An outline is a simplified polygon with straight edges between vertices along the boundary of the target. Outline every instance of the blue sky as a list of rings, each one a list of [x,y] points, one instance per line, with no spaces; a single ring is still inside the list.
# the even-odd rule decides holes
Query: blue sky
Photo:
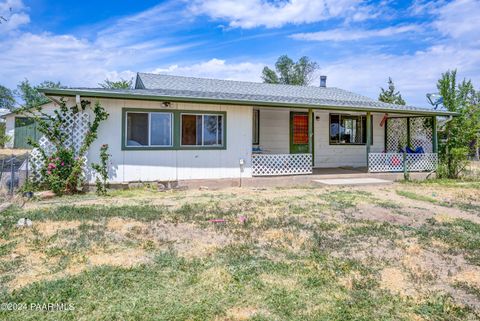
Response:
[[[0,15],[7,19],[0,26],[0,84],[13,88],[20,80],[27,78],[35,83],[45,80],[59,81],[68,86],[94,87],[104,79],[132,78],[137,71],[254,81],[259,81],[263,66],[273,64],[278,56],[286,54],[295,59],[307,55],[320,64],[320,73],[328,76],[327,85],[347,89],[376,98],[380,87],[385,85],[389,75],[393,78],[409,104],[426,106],[425,93],[435,91],[436,81],[445,70],[457,68],[461,77],[470,78],[480,87],[480,0],[434,1],[287,0],[244,0],[136,1],[132,0],[92,1],[0,0]]]

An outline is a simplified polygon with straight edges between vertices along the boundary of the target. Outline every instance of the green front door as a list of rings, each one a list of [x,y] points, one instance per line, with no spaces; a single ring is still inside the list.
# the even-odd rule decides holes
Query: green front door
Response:
[[[301,153],[309,153],[308,117],[308,113],[302,112],[290,112],[290,154]]]
[[[33,118],[23,117],[16,117],[15,120],[14,144],[14,148],[23,148],[27,149],[32,147],[28,143],[28,139],[29,137],[36,141],[40,138],[39,132],[37,130],[35,121]]]

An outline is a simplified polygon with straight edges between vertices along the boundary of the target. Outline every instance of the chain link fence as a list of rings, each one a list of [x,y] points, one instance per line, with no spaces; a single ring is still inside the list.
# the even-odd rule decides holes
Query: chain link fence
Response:
[[[23,185],[27,180],[31,170],[30,161],[30,155],[27,151],[26,153],[17,155],[11,155],[7,156],[3,155],[0,156],[0,200],[7,199],[13,196]]]

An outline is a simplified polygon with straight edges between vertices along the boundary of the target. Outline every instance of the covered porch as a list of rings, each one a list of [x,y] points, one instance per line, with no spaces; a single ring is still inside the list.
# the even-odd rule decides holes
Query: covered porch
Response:
[[[332,169],[349,169],[356,174],[381,173],[429,172],[436,171],[438,161],[437,150],[437,125],[436,116],[412,114],[388,114],[381,112],[361,112],[343,111],[332,109],[315,109],[257,108],[253,113],[252,176],[274,176],[320,174]]]

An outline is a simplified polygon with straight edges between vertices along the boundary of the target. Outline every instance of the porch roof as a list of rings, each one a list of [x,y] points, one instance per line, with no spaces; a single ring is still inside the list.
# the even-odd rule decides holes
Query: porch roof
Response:
[[[211,103],[273,107],[305,108],[356,111],[388,112],[406,114],[437,115],[455,115],[455,113],[412,106],[397,105],[380,102],[364,96],[341,89],[332,87],[296,86],[213,79],[187,77],[141,73],[137,73],[135,89],[72,88],[65,89],[43,88],[39,90],[48,96],[73,96],[78,95],[95,98],[108,98],[165,101],[184,102]]]

